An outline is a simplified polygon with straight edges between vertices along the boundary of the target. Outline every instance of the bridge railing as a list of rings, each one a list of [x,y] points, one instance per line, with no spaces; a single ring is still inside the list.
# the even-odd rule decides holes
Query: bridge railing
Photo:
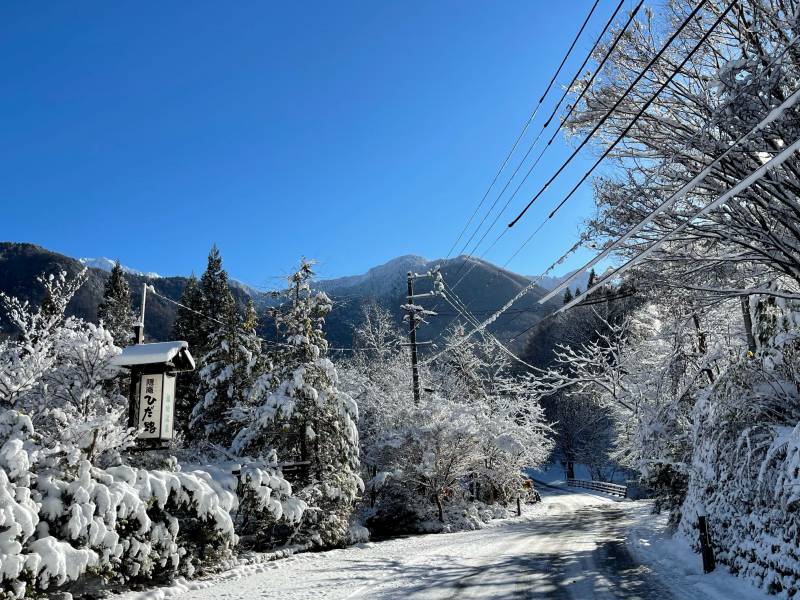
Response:
[[[579,487],[607,493],[607,494],[619,496],[624,498],[627,497],[627,486],[605,482],[588,480],[571,479],[567,479],[568,486],[575,487]]]

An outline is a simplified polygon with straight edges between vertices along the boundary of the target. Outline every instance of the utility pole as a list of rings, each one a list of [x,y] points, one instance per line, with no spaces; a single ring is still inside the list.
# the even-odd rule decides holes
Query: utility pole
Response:
[[[418,344],[416,333],[419,322],[425,322],[424,315],[436,315],[435,311],[427,310],[415,304],[415,299],[441,296],[444,292],[444,286],[442,277],[438,266],[423,274],[416,274],[410,271],[407,274],[407,303],[402,308],[408,312],[409,328],[409,346],[411,350],[411,357],[413,388],[415,405],[420,403],[420,383],[418,363],[418,345],[427,344],[432,344],[432,342],[422,342]],[[415,295],[413,287],[414,278],[429,278],[433,280],[433,289],[429,292]]]
[[[134,325],[134,331],[136,342],[136,344],[142,344],[144,341],[144,331],[145,315],[146,299],[148,288],[148,283],[143,284],[140,318],[138,323]]]
[[[409,317],[409,330],[413,387],[413,391],[415,404],[419,404],[420,400],[420,389],[418,365],[418,358],[416,332],[417,323],[416,312],[412,307],[408,309]],[[410,270],[407,274],[407,302],[409,307],[414,304],[413,297],[413,281],[414,275]]]
[[[138,403],[139,391],[139,384],[142,371],[140,367],[132,366],[130,372],[129,395],[129,402],[128,425],[135,428],[137,426],[139,409]],[[143,285],[140,318],[139,322],[134,324],[133,328],[136,344],[144,344],[144,327],[146,299],[148,284]]]

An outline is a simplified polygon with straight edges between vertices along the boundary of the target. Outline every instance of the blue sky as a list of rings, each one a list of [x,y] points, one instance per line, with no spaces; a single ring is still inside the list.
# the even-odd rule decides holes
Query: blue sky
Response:
[[[443,258],[478,202],[590,7],[590,1],[524,1],[284,3],[270,2],[4,2],[0,8],[0,199],[0,240],[29,241],[72,256],[109,256],[135,268],[173,275],[202,271],[210,244],[218,243],[230,274],[248,283],[269,286],[303,255],[318,259],[322,277],[356,274],[403,253]],[[521,273],[538,273],[575,242],[581,220],[592,211],[588,185],[509,267]],[[502,265],[559,199],[558,192],[574,182],[591,157],[585,156],[486,257]],[[617,2],[603,0],[558,82],[567,83]],[[523,205],[570,149],[559,139],[498,225]],[[532,125],[534,135],[544,122],[543,117]]]

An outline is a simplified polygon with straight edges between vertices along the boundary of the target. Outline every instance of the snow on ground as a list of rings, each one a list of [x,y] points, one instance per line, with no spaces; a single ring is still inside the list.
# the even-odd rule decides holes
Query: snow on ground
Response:
[[[707,598],[713,600],[766,600],[775,598],[753,586],[747,581],[731,574],[724,565],[718,565],[713,573],[703,574],[701,556],[692,551],[687,540],[679,536],[673,537],[667,532],[667,514],[652,515],[652,501],[642,500],[624,503],[627,512],[628,544],[636,559],[649,566],[654,570],[669,576],[672,584],[682,592],[680,596],[686,598]]]
[[[321,553],[303,553],[272,562],[239,566],[208,580],[187,582],[149,592],[125,594],[115,600],[154,600],[178,595],[181,600],[253,600],[257,598],[304,599],[362,599],[417,598],[425,600],[507,598],[587,599],[592,598],[670,599],[703,598],[734,600],[758,600],[766,597],[722,570],[708,577],[701,574],[699,556],[662,535],[663,519],[649,515],[649,502],[622,501],[594,493],[541,485],[543,503],[526,507],[522,517],[492,522],[484,530],[407,537]]]

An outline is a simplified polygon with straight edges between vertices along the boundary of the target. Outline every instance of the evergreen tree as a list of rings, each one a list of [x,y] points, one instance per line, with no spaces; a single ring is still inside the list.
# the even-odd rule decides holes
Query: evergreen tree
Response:
[[[255,335],[257,331],[259,322],[257,312],[252,298],[248,298],[247,304],[245,310],[245,314],[243,324],[243,329],[252,331]]]
[[[203,340],[210,340],[220,326],[219,322],[228,323],[234,319],[236,312],[236,304],[228,282],[227,272],[222,268],[222,258],[216,245],[213,245],[208,257],[207,267],[200,281],[202,296],[203,308],[202,312],[207,317],[200,322],[200,329]]]
[[[176,319],[173,326],[172,335],[175,340],[182,340],[188,343],[190,351],[196,356],[200,354],[200,350],[203,346],[203,324],[204,320],[202,313],[204,306],[203,295],[196,276],[192,272],[180,297],[180,306],[178,307]]]
[[[117,260],[105,284],[103,298],[98,308],[98,316],[103,323],[105,329],[110,332],[116,345],[122,347],[129,345],[134,341],[132,328],[135,322],[135,318],[132,310],[130,290],[119,261]]]
[[[196,360],[200,359],[205,351],[206,341],[203,336],[204,332],[202,311],[204,307],[202,292],[196,277],[192,272],[182,293],[175,323],[172,332],[173,339],[188,342],[190,352]],[[174,423],[175,429],[189,436],[189,421],[192,410],[196,402],[196,393],[200,382],[198,370],[179,374],[176,383],[176,401]]]
[[[574,297],[569,287],[567,287],[564,293],[563,300],[563,302],[565,305],[572,301]]]
[[[594,284],[596,280],[596,273],[593,267],[590,271],[587,285],[587,289],[590,289]]]
[[[190,424],[193,438],[229,447],[237,430],[229,425],[236,415],[245,412],[250,403],[254,388],[261,377],[269,374],[269,362],[262,352],[261,341],[256,334],[257,316],[252,301],[248,305],[245,320],[235,313],[231,313],[225,325],[220,325],[212,335],[208,352],[202,358],[202,367],[199,371],[199,385],[197,389],[197,402],[192,412]]]
[[[309,284],[313,273],[311,262],[302,261],[299,271],[289,278],[290,286],[285,292],[289,309],[276,315],[277,324],[284,346],[276,356],[277,366],[274,372],[279,383],[270,393],[264,394],[232,444],[235,452],[264,453],[275,448],[282,460],[308,462],[308,470],[299,477],[298,483],[303,489],[300,495],[310,506],[320,509],[305,512],[301,535],[323,547],[339,546],[345,543],[354,502],[363,487],[359,472],[358,412],[356,404],[350,396],[340,389],[337,369],[326,356],[328,346],[323,330],[326,315],[331,311],[332,303],[326,294],[312,291]]]
[[[581,289],[578,285],[575,290],[575,297],[577,297],[581,295],[582,293]]]

